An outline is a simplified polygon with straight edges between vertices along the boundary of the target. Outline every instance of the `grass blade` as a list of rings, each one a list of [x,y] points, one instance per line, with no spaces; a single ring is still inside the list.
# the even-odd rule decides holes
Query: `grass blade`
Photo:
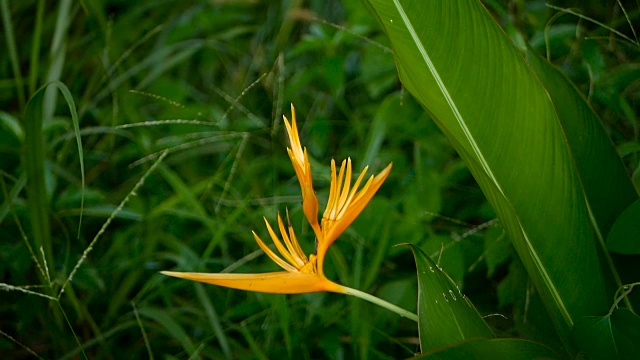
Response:
[[[62,0],[59,4],[59,8],[51,48],[51,62],[46,79],[46,83],[60,81],[66,55],[66,46],[65,37],[70,21],[72,0]],[[56,92],[49,90],[45,96],[45,103],[44,108],[46,119],[50,119],[53,115],[55,108],[57,96]]]
[[[37,88],[39,64],[42,29],[45,1],[43,0],[38,0],[37,8],[36,12],[35,25],[31,50],[30,69],[28,89],[29,89],[29,93],[34,93]]]
[[[24,108],[25,102],[25,96],[24,83],[20,68],[20,63],[18,58],[15,39],[11,17],[7,0],[0,0],[0,11],[2,15],[3,24],[5,32],[5,39],[7,43],[8,50],[14,77],[15,85],[18,95],[20,109]]]
[[[25,168],[27,176],[27,200],[35,243],[37,248],[43,248],[44,258],[53,264],[53,254],[49,218],[49,197],[47,193],[45,178],[46,174],[45,155],[46,141],[43,131],[46,115],[44,111],[44,100],[50,86],[55,87],[61,91],[69,108],[75,133],[81,171],[81,183],[82,189],[79,227],[77,236],[80,237],[80,228],[82,221],[82,209],[84,205],[85,177],[84,162],[82,144],[79,126],[79,119],[73,97],[66,85],[60,82],[53,82],[40,88],[31,98],[27,104],[25,115],[25,139],[24,144],[25,152]],[[45,272],[49,271],[45,264]]]
[[[49,198],[47,192],[45,181],[45,138],[43,132],[44,115],[43,106],[43,98],[47,87],[43,86],[31,98],[27,104],[24,119],[25,127],[24,158],[25,170],[27,177],[27,203],[35,247],[43,249],[46,258],[53,264],[53,257],[49,218]]]
[[[205,291],[203,285],[199,283],[193,283],[196,289],[196,293],[206,313],[215,335],[221,348],[227,359],[231,359],[233,358],[227,337],[221,325],[219,317],[211,303],[211,299],[207,296]]]

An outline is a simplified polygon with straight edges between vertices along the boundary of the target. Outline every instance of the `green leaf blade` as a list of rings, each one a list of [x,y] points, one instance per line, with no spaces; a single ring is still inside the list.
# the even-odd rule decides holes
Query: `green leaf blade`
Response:
[[[46,174],[45,169],[45,137],[43,131],[44,115],[43,102],[46,86],[36,92],[27,103],[24,118],[25,127],[24,156],[25,171],[27,179],[27,204],[29,212],[33,237],[37,252],[41,248],[48,262],[53,262],[49,213],[49,200],[45,180]]]
[[[29,100],[26,106],[24,117],[25,127],[24,156],[25,170],[27,177],[27,203],[32,224],[32,230],[35,244],[37,248],[42,248],[47,261],[53,262],[52,240],[49,220],[50,200],[46,186],[46,160],[45,149],[47,148],[43,128],[46,118],[45,104],[48,87],[54,87],[62,92],[70,112],[78,151],[81,177],[81,198],[80,217],[78,233],[80,233],[84,203],[85,175],[83,150],[79,125],[79,119],[73,97],[67,86],[58,81],[54,81],[41,87]]]
[[[423,352],[475,337],[490,338],[495,336],[492,331],[469,300],[461,293],[459,288],[448,275],[419,248],[413,245],[409,245],[414,254],[418,277],[418,308],[420,343]]]
[[[527,50],[527,59],[548,92],[553,103],[566,138],[567,144],[577,167],[586,198],[594,218],[594,226],[603,237],[609,232],[617,217],[638,198],[637,194],[626,170],[614,146],[597,116],[571,83],[553,66],[530,49]]]
[[[448,137],[473,174],[500,219],[549,311],[562,338],[566,340],[576,317],[605,312],[607,308],[605,280],[596,250],[589,212],[585,201],[578,170],[567,143],[564,132],[548,93],[521,54],[478,1],[387,1],[371,0],[370,4],[391,40],[401,80]]]

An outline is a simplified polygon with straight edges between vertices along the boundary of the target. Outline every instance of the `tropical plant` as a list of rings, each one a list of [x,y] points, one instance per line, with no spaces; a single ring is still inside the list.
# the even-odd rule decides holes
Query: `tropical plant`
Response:
[[[550,358],[633,359],[639,357],[640,205],[640,48],[636,32],[640,9],[621,1],[467,0],[257,1],[18,1],[0,0],[2,31],[0,43],[0,145],[0,358],[112,358],[124,355],[131,358],[292,358],[315,359],[475,358],[508,359]],[[218,286],[172,278],[168,275],[208,282]]]
[[[367,1],[391,40],[400,79],[443,131],[464,160],[496,212],[546,309],[567,355],[576,356],[580,351],[593,358],[634,358],[639,350],[629,339],[638,339],[640,321],[627,294],[638,281],[637,272],[633,278],[624,280],[620,274],[635,269],[620,269],[630,265],[617,263],[610,251],[638,255],[640,236],[633,232],[640,220],[638,195],[613,145],[599,120],[585,99],[563,75],[526,45],[518,48],[479,1]],[[476,329],[465,325],[471,315],[455,310],[432,312],[420,308],[439,307],[436,295],[418,301],[422,351],[449,354],[461,347],[470,352],[490,356],[493,345],[487,341],[468,349],[468,340],[477,345],[477,338],[492,338],[483,327]],[[524,344],[504,346],[502,354],[506,358],[522,357]],[[548,357],[543,348],[540,353],[526,352],[526,357]],[[620,231],[607,239],[615,222]],[[424,284],[420,293],[434,292]],[[639,48],[640,41],[626,38]],[[432,340],[449,337],[445,342]]]

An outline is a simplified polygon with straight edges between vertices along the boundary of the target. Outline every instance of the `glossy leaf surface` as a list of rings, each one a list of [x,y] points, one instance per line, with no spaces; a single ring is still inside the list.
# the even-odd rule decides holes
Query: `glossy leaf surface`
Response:
[[[578,317],[606,312],[607,282],[614,282],[603,275],[597,253],[592,221],[582,185],[584,175],[594,176],[590,183],[599,183],[597,163],[582,162],[574,153],[573,144],[590,144],[593,138],[603,148],[609,147],[595,116],[587,111],[576,93],[567,95],[582,112],[577,114],[588,126],[580,131],[567,131],[563,124],[565,113],[558,110],[562,103],[555,104],[545,84],[555,82],[556,73],[548,72],[549,79],[543,81],[479,1],[386,1],[370,0],[368,4],[389,36],[402,82],[444,132],[466,163],[499,217],[549,312],[561,337],[567,340],[570,329]],[[602,156],[602,161],[620,161],[607,151]],[[604,224],[611,223],[603,215],[595,215]],[[593,202],[606,207],[606,197]],[[568,352],[575,352],[567,343]],[[582,137],[577,143],[574,136]]]
[[[413,251],[416,263],[418,278],[418,310],[420,342],[422,353],[427,351],[472,338],[491,338],[495,336],[489,327],[466,296],[462,294],[459,288],[449,276],[431,259],[419,248],[413,245],[409,245]]]

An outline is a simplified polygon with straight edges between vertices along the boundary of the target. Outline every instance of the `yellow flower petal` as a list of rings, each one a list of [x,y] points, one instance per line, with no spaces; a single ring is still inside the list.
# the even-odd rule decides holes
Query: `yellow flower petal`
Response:
[[[274,272],[259,274],[219,274],[184,272],[161,271],[162,274],[179,278],[231,288],[243,290],[268,293],[287,294],[296,294],[326,291],[340,293],[345,293],[344,287],[316,274],[297,272]]]
[[[285,270],[290,272],[294,272],[298,270],[298,269],[287,262],[283,260],[272,251],[260,238],[255,232],[252,232],[256,241],[261,249],[277,264]],[[267,221],[268,228],[271,234],[272,230]]]
[[[264,218],[268,231],[276,247],[280,253],[285,259],[288,263],[294,266],[297,271],[298,267],[296,259],[292,255],[282,244],[282,243],[271,227],[266,218]],[[283,232],[284,228],[283,226],[280,226],[281,234],[286,236],[286,232]],[[278,224],[283,224],[280,215],[278,214]]]
[[[299,137],[294,106],[291,103],[291,114],[292,120],[290,124],[285,115],[283,117],[291,148],[287,148],[287,150],[301,187],[303,202],[303,211],[305,215],[317,236],[320,237],[320,226],[318,222],[318,201],[314,191],[310,164],[306,148],[303,149]]]
[[[296,265],[299,269],[305,265],[308,261],[307,257],[301,248],[298,241],[290,221],[288,212],[287,210],[288,232],[288,237],[284,227],[284,225],[281,220],[279,214],[278,217],[280,229],[287,248],[296,262]]]
[[[290,155],[294,161],[294,166],[296,166],[304,171],[305,167],[305,158],[301,143],[299,137],[298,129],[297,127],[295,109],[292,103],[291,106],[291,111],[292,121],[290,124],[286,116],[283,116],[285,122],[285,126],[288,134],[291,146],[289,150]]]
[[[352,223],[366,206],[386,179],[392,167],[391,163],[382,171],[377,176],[371,176],[363,188],[356,192],[357,188],[362,180],[367,169],[365,168],[357,180],[348,196],[344,196],[349,190],[349,186],[345,184],[341,187],[339,180],[343,179],[346,182],[350,182],[350,160],[346,164],[346,176],[342,176],[345,169],[345,162],[341,167],[340,174],[336,180],[336,173],[335,162],[332,161],[332,181],[330,193],[330,197],[321,226],[323,234],[322,240],[319,242],[317,251],[318,255],[318,266],[320,273],[322,270],[323,260],[327,250],[330,246]]]

